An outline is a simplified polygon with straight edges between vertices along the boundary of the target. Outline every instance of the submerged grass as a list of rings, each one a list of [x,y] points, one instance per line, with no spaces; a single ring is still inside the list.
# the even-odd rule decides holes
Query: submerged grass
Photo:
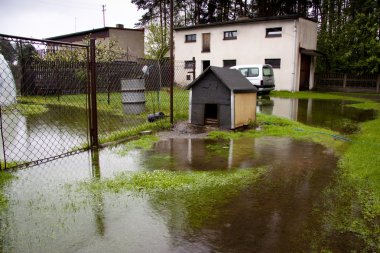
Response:
[[[124,191],[131,191],[138,194],[147,194],[154,207],[159,211],[171,211],[173,215],[178,212],[178,208],[184,208],[181,213],[187,216],[183,217],[192,228],[201,226],[207,219],[218,215],[217,209],[227,203],[244,189],[255,183],[265,170],[263,169],[241,169],[243,170],[221,171],[196,171],[188,172],[159,170],[147,172],[124,173],[119,175],[112,179],[104,179],[99,181],[85,182],[80,185],[80,189],[86,189],[96,194],[106,191],[117,193]]]

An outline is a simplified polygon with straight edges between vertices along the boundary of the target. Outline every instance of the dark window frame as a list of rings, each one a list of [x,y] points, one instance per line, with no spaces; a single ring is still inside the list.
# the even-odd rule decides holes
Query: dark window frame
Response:
[[[228,60],[223,60],[223,68],[227,68],[238,65],[236,63],[236,59],[226,59]],[[231,63],[234,62],[234,64],[225,64],[227,63]]]
[[[188,34],[186,35],[185,36],[185,42],[187,43],[191,43],[196,42],[196,34]]]
[[[224,31],[224,35],[223,40],[236,40],[237,38],[237,30],[233,30],[231,31]]]
[[[191,60],[183,62],[185,63],[185,64],[184,68],[187,69],[193,69],[193,64],[195,63]]]
[[[273,69],[280,69],[281,67],[281,58],[266,58],[265,60],[265,64],[267,64],[271,65]]]
[[[282,27],[273,27],[269,28],[266,28],[266,38],[277,37],[282,37]]]

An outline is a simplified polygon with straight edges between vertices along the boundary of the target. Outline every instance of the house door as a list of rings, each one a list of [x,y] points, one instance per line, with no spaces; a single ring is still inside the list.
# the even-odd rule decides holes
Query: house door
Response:
[[[206,70],[210,65],[210,61],[208,60],[204,60],[206,61],[202,61],[202,71]]]
[[[305,54],[301,54],[301,60],[300,79],[300,83],[299,90],[309,90],[310,80],[310,72],[311,56]]]

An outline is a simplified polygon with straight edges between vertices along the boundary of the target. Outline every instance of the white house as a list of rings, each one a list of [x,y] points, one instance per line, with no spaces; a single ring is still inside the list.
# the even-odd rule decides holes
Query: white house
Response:
[[[174,53],[176,62],[183,61],[186,71],[185,75],[176,74],[175,81],[180,84],[184,85],[192,82],[192,58],[196,59],[196,77],[209,66],[227,67],[246,64],[271,64],[274,69],[276,90],[286,90],[291,91],[308,90],[313,88],[316,57],[317,33],[317,21],[296,16],[282,16],[280,17],[273,17],[245,19],[222,23],[205,24],[186,27],[175,28],[175,35],[174,39],[175,45]]]

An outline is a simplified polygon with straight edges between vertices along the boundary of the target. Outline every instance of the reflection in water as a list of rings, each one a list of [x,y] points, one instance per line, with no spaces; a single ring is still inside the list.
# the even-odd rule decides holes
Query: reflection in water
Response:
[[[362,122],[374,119],[376,115],[374,110],[362,110],[347,106],[354,103],[354,102],[343,100],[330,100],[308,99],[290,99],[266,97],[258,100],[257,109],[261,113],[283,117],[301,122],[305,124],[327,128],[344,133],[351,133],[357,129],[358,122]]]
[[[95,216],[96,225],[97,231],[98,234],[103,237],[105,234],[105,225],[104,221],[105,217],[104,210],[104,197],[102,193],[94,193],[92,199],[93,197],[93,203],[92,203]],[[90,151],[91,158],[91,162],[92,174],[93,180],[99,181],[101,178],[101,174],[99,158],[99,150],[95,149],[94,149]]]
[[[2,214],[1,220],[10,225],[6,231],[1,231],[5,237],[3,248],[6,252],[194,252],[266,252],[309,251],[314,232],[320,230],[323,225],[316,222],[322,219],[312,213],[312,208],[322,201],[320,193],[330,181],[336,165],[336,158],[322,146],[293,140],[286,138],[247,138],[235,140],[217,141],[194,139],[169,139],[158,141],[150,151],[132,150],[127,157],[117,156],[117,148],[105,149],[98,152],[79,154],[16,172],[18,179],[13,181],[7,189],[10,199],[9,210]],[[152,196],[144,195],[138,197],[127,192],[116,194],[105,192],[99,195],[89,192],[79,192],[64,185],[110,177],[119,172],[153,169],[192,170],[201,170],[216,169],[228,172],[232,168],[246,168],[264,165],[269,170],[261,181],[240,193],[226,205],[213,211],[200,229],[192,228],[188,219],[192,216],[190,212],[196,212],[202,208],[191,209],[180,199],[163,199]]]

